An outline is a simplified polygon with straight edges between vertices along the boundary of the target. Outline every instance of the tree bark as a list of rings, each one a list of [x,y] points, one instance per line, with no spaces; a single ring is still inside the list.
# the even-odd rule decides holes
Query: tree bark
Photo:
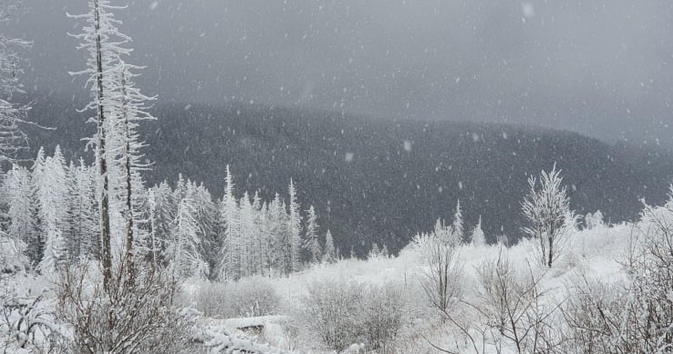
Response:
[[[101,232],[101,259],[103,271],[103,280],[105,289],[109,290],[110,281],[112,277],[112,266],[111,243],[110,226],[109,203],[109,184],[107,170],[106,147],[106,141],[104,124],[105,120],[104,105],[103,101],[104,97],[102,49],[100,29],[100,10],[98,0],[94,0],[94,23],[96,34],[96,62],[97,78],[96,82],[97,86],[97,149],[99,172],[99,176],[103,181],[103,185],[100,191],[100,210]]]

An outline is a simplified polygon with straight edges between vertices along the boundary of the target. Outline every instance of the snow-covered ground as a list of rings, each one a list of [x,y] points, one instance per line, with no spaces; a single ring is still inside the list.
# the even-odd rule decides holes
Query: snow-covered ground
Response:
[[[366,345],[355,341],[343,353],[440,353],[433,346],[458,352],[475,351],[457,326],[444,320],[429,302],[421,284],[429,269],[426,257],[419,247],[409,246],[397,257],[383,257],[367,260],[343,260],[334,264],[322,264],[287,277],[262,279],[280,298],[273,316],[238,318],[212,318],[201,315],[197,322],[199,341],[206,344],[210,352],[253,353],[332,353],[311,326],[304,322],[305,301],[312,283],[329,282],[367,287],[394,284],[401,290],[404,307],[401,328],[387,346],[374,351],[366,351]],[[474,335],[481,324],[470,322],[473,315],[465,304],[476,307],[480,306],[478,272],[484,263],[506,255],[519,276],[530,274],[540,279],[538,289],[545,294],[542,301],[551,304],[562,302],[570,295],[569,284],[575,283],[579,277],[597,279],[604,283],[619,283],[627,279],[627,271],[622,264],[633,240],[634,230],[633,225],[618,225],[610,227],[601,225],[590,230],[574,231],[567,240],[562,257],[557,260],[551,269],[538,265],[535,259],[536,248],[533,240],[525,240],[514,246],[507,248],[497,245],[474,246],[464,245],[457,248],[458,263],[463,272],[460,282],[460,297],[449,311]],[[54,302],[53,282],[43,277],[22,275],[4,279],[3,292],[19,298],[32,299],[41,294],[46,304]],[[198,294],[213,284],[193,281],[184,283],[184,304],[197,306]],[[509,353],[508,345],[499,348],[487,343],[494,338],[486,338],[477,351]],[[10,334],[12,329],[0,326],[3,335]],[[7,318],[10,323],[17,320],[16,314]],[[50,315],[45,316],[45,323],[49,323]],[[222,301],[229,295],[223,292]],[[49,314],[50,309],[39,309]]]
[[[469,349],[459,330],[450,324],[444,323],[429,303],[420,282],[429,269],[422,250],[410,246],[397,257],[382,257],[369,260],[344,260],[334,264],[323,264],[287,277],[266,280],[281,298],[281,305],[277,316],[257,318],[224,320],[220,323],[232,332],[243,325],[263,325],[264,329],[256,339],[282,349],[316,353],[329,353],[333,352],[322,344],[320,338],[298,318],[311,284],[318,282],[331,281],[342,284],[356,284],[363,287],[375,285],[396,284],[403,290],[405,305],[404,324],[389,348],[375,352],[381,353],[442,352],[432,347],[462,351]],[[457,252],[463,273],[460,284],[463,301],[475,306],[479,305],[477,271],[486,261],[495,261],[501,254],[506,255],[519,276],[531,274],[540,279],[538,289],[546,295],[541,298],[551,304],[564,301],[570,294],[569,285],[574,283],[581,277],[599,280],[604,283],[615,283],[627,280],[627,274],[622,264],[632,239],[633,226],[624,224],[610,227],[601,225],[589,230],[574,231],[566,241],[563,254],[550,269],[537,263],[535,256],[536,246],[533,240],[525,240],[509,248],[493,245],[478,246],[466,245],[460,246]],[[456,314],[462,318],[471,318],[465,306],[456,306]],[[495,346],[486,346],[484,353],[495,352]],[[196,294],[199,286],[192,284],[189,291]],[[501,350],[508,353],[506,344]],[[355,347],[349,349],[357,351],[357,342]]]

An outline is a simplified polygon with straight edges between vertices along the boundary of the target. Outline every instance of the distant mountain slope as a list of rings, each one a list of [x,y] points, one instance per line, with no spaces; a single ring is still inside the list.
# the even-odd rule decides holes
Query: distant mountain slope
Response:
[[[148,144],[147,157],[157,163],[147,177],[151,183],[166,179],[175,180],[179,172],[197,181],[203,181],[215,196],[221,196],[226,163],[231,165],[238,191],[259,189],[267,197],[276,192],[286,193],[290,178],[294,178],[299,188],[301,203],[314,204],[320,216],[321,231],[331,230],[338,245],[347,253],[352,246],[357,254],[364,254],[373,242],[383,243],[396,252],[417,232],[430,229],[437,217],[451,219],[458,197],[461,201],[468,231],[483,216],[485,230],[490,241],[503,232],[513,239],[519,238],[521,224],[520,203],[527,190],[527,177],[558,164],[569,187],[573,207],[581,214],[599,209],[614,222],[633,219],[640,209],[639,197],[655,203],[662,202],[673,175],[673,156],[664,152],[648,151],[623,145],[613,146],[570,132],[502,125],[443,122],[391,121],[299,109],[235,104],[218,107],[159,103],[152,112],[160,119],[143,127]],[[36,103],[31,115],[39,122],[58,127],[57,131],[33,131],[34,145],[53,147],[59,142],[69,156],[79,156],[84,145],[79,139],[89,135],[94,126],[83,124],[84,118],[74,110],[83,104],[53,100]]]

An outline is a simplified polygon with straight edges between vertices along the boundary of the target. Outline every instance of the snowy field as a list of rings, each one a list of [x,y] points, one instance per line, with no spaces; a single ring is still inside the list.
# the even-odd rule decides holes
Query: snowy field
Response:
[[[578,330],[568,325],[581,304],[586,312],[603,302],[622,305],[627,309],[635,297],[632,289],[638,278],[638,258],[647,257],[645,250],[659,220],[673,220],[671,210],[657,207],[646,212],[643,223],[608,226],[600,224],[590,229],[572,231],[563,244],[563,251],[551,268],[541,265],[537,258],[537,242],[531,238],[508,248],[501,245],[461,245],[447,248],[453,256],[447,264],[446,306],[442,308],[431,294],[438,289],[433,282],[433,271],[438,265],[429,254],[432,233],[405,248],[398,257],[378,256],[368,260],[345,259],[330,265],[325,263],[285,277],[268,278],[258,277],[245,278],[236,283],[214,283],[194,279],[181,282],[178,304],[190,319],[188,330],[193,341],[187,351],[221,353],[521,353],[535,350],[552,353],[586,351],[579,342]],[[58,299],[54,277],[15,274],[3,277],[3,315],[0,325],[4,352],[40,353],[73,334],[70,326],[57,320],[55,315]],[[627,318],[630,314],[625,312],[612,316]],[[591,302],[579,302],[588,294]],[[605,344],[594,338],[592,345]]]
[[[475,350],[468,345],[461,330],[443,320],[427,299],[422,283],[429,270],[422,249],[410,246],[395,258],[382,257],[368,260],[343,260],[335,264],[323,264],[288,277],[265,280],[280,298],[280,305],[276,316],[230,319],[216,322],[236,333],[238,328],[261,324],[265,328],[254,336],[258,340],[282,349],[307,353],[331,353],[336,351],[326,347],[306,323],[302,323],[302,307],[312,284],[327,282],[342,286],[354,285],[360,287],[393,285],[402,292],[403,304],[401,311],[403,321],[398,332],[384,347],[372,352],[389,353],[442,353],[433,346],[454,352],[471,352]],[[530,273],[540,280],[538,286],[540,292],[545,292],[542,301],[552,304],[560,303],[571,296],[572,285],[582,278],[593,279],[609,284],[624,284],[629,280],[624,264],[630,243],[635,235],[632,225],[619,225],[611,227],[602,225],[593,229],[574,232],[567,241],[564,254],[551,269],[537,265],[535,258],[536,248],[532,240],[507,248],[497,245],[474,246],[470,245],[458,246],[457,251],[463,274],[457,286],[462,289],[461,300],[471,305],[460,304],[456,298],[452,310],[470,327],[479,325],[469,323],[471,306],[482,303],[479,293],[478,269],[486,262],[506,254],[519,277]],[[516,352],[515,348],[509,348],[506,342],[500,349],[493,343],[487,343],[476,350],[485,353],[499,353]],[[184,286],[192,296],[210,285],[192,281]],[[357,342],[342,352],[369,352],[364,342]],[[192,298],[193,304],[198,307],[196,299]]]

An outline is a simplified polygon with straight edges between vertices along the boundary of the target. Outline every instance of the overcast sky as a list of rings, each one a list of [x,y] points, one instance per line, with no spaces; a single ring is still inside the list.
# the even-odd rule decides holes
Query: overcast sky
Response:
[[[124,23],[120,30],[132,37],[135,50],[130,62],[147,66],[138,82],[145,94],[158,94],[161,100],[217,102],[228,100],[306,106],[401,119],[465,120],[533,124],[574,130],[610,141],[625,137],[633,143],[655,144],[657,137],[664,146],[673,146],[673,0],[540,0],[520,1],[500,0],[174,0],[111,1],[115,4],[128,3],[129,8],[117,12]],[[31,64],[24,80],[28,89],[83,94],[83,78],[72,79],[66,72],[83,69],[85,53],[75,51],[77,41],[66,33],[79,33],[81,24],[65,15],[86,12],[86,0],[23,0],[25,9],[14,17],[3,31],[35,41],[27,55]]]

